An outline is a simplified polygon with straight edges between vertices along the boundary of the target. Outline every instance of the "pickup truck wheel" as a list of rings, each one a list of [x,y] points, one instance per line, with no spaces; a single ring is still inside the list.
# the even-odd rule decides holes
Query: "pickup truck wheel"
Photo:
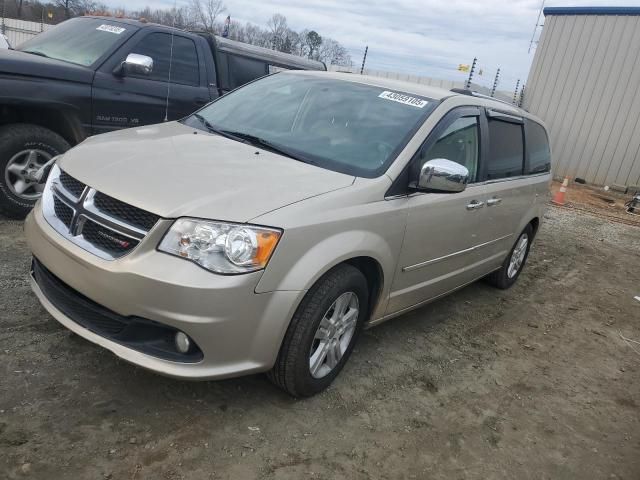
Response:
[[[12,218],[20,219],[26,216],[42,193],[43,185],[37,183],[34,176],[38,169],[53,157],[65,152],[71,147],[61,136],[45,128],[34,125],[24,124],[16,124],[0,127],[0,169],[2,173],[0,177],[0,213]]]
[[[345,364],[352,351],[363,323],[367,317],[368,295],[367,281],[361,272],[351,265],[343,264],[330,271],[313,286],[305,296],[291,321],[274,367],[268,374],[269,379],[276,385],[295,397],[305,397],[313,395],[327,388],[339,373]]]
[[[518,237],[509,254],[504,261],[501,268],[486,277],[487,281],[492,285],[501,289],[508,289],[515,283],[523,268],[527,259],[533,237],[533,229],[529,224],[521,233]]]

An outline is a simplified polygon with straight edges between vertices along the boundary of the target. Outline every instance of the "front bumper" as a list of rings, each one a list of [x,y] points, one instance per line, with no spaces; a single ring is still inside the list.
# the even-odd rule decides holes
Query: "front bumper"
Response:
[[[48,297],[32,276],[31,286],[42,304],[55,319],[79,335],[107,349],[127,361],[168,376],[195,379],[215,379],[269,370],[274,363],[289,321],[305,291],[279,291],[256,294],[254,290],[263,272],[232,276],[216,275],[184,260],[156,251],[155,247],[171,222],[159,222],[139,246],[129,254],[117,260],[103,260],[73,244],[56,232],[47,222],[38,203],[25,222],[25,233],[33,255],[58,279],[80,295],[122,317],[144,319],[182,331],[191,337],[202,353],[198,358],[181,361],[169,360],[114,341],[83,326],[65,314],[56,304],[56,299]]]

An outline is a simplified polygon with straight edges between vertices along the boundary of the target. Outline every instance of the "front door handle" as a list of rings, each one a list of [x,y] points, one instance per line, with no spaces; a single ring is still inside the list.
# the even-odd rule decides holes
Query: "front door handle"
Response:
[[[468,210],[474,210],[482,208],[484,206],[484,202],[474,200],[466,206],[467,211]]]
[[[494,197],[487,201],[487,206],[491,206],[500,204],[502,202],[502,198],[498,198]]]

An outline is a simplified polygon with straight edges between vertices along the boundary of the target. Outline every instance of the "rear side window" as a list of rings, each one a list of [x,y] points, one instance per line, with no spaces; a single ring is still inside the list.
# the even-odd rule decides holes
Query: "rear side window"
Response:
[[[228,54],[228,68],[230,89],[234,89],[251,81],[268,74],[268,66],[265,62],[230,54]]]
[[[529,154],[529,162],[526,174],[532,174],[549,172],[551,168],[551,158],[548,138],[544,128],[540,125],[532,121],[526,120],[526,134],[527,150]]]
[[[169,71],[171,66],[171,82],[175,83],[195,86],[199,85],[199,63],[195,43],[190,39],[175,35],[173,37],[173,56],[171,56],[172,46],[172,35],[163,33],[151,33],[144,38],[133,48],[131,53],[145,55],[153,59],[153,70],[149,76],[139,76],[139,78],[146,78],[165,82],[169,80]]]
[[[519,176],[523,174],[524,162],[523,125],[490,118],[488,119],[489,131],[489,149],[487,161],[487,180],[498,179]]]

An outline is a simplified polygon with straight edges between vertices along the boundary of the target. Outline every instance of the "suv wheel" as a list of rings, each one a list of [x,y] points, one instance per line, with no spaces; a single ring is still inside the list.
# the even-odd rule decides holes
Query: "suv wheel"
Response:
[[[533,236],[533,229],[529,224],[519,236],[511,250],[502,265],[500,269],[490,274],[487,278],[488,282],[494,286],[501,289],[508,289],[515,283],[525,265],[529,252]]]
[[[352,351],[363,323],[368,314],[368,293],[367,282],[361,271],[350,265],[344,264],[335,268],[322,277],[305,296],[294,316],[286,334],[275,365],[268,375],[272,382],[293,396],[300,397],[311,396],[327,388],[342,369]]]
[[[11,218],[24,218],[41,195],[44,185],[37,183],[34,176],[38,169],[53,157],[65,152],[71,147],[64,139],[57,134],[47,129],[34,125],[19,124],[0,127],[0,169],[2,173],[0,177],[0,212]]]

